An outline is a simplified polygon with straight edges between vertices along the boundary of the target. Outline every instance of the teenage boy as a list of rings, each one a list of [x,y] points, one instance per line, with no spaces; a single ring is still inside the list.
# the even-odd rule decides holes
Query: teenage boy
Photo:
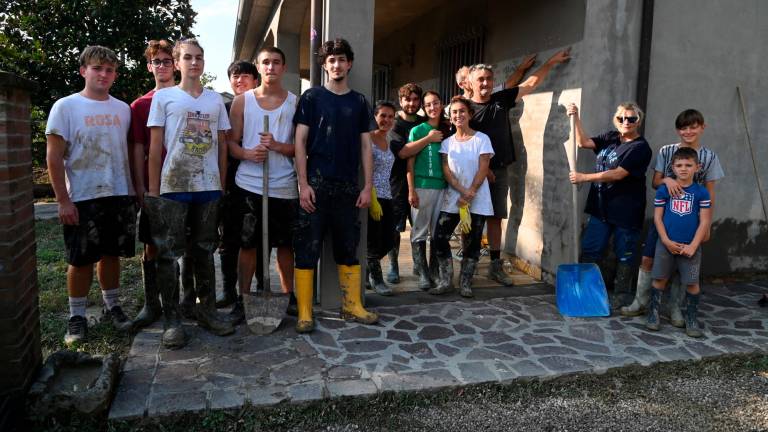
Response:
[[[240,161],[234,181],[235,185],[230,193],[233,199],[232,211],[237,213],[241,229],[237,230],[239,245],[238,277],[240,293],[230,314],[234,324],[244,321],[243,294],[249,291],[254,274],[259,278],[263,276],[262,253],[262,225],[263,169],[265,157],[269,163],[268,218],[268,231],[270,247],[276,247],[278,271],[283,292],[288,293],[293,291],[293,266],[292,229],[298,207],[297,179],[293,163],[294,149],[293,141],[294,135],[293,119],[295,114],[298,97],[282,87],[282,79],[286,69],[285,55],[279,48],[265,47],[257,55],[257,67],[262,79],[261,85],[234,98],[230,111],[231,131],[228,140],[230,154]],[[264,116],[269,118],[269,132],[264,130]]]
[[[175,262],[186,250],[192,261],[195,289],[199,302],[194,311],[199,325],[218,335],[225,335],[234,332],[232,325],[218,316],[215,307],[215,279],[213,252],[218,245],[217,221],[219,201],[226,176],[226,160],[225,131],[230,128],[223,101],[218,93],[203,88],[200,78],[204,70],[204,52],[195,38],[177,40],[173,50],[175,65],[182,75],[179,85],[157,91],[153,98],[147,125],[152,129],[149,160],[149,186],[145,206],[149,214],[153,241],[158,246],[157,281],[160,288],[165,322],[162,343],[169,348],[178,348],[186,344],[186,335],[180,323],[178,302],[175,296],[178,281],[175,272]],[[162,154],[164,148],[167,154],[163,161]]]
[[[711,201],[714,205],[715,195],[715,183],[725,176],[717,154],[711,149],[701,145],[701,138],[706,127],[703,114],[696,109],[686,109],[679,114],[675,121],[675,127],[681,142],[663,146],[659,151],[656,161],[652,183],[655,189],[664,184],[671,195],[679,197],[682,193],[682,188],[677,179],[672,166],[672,157],[679,148],[691,148],[697,151],[699,162],[699,169],[694,175],[694,182],[703,185],[709,193]],[[649,228],[648,236],[643,249],[643,254],[638,275],[637,289],[634,301],[629,306],[621,307],[621,314],[625,316],[638,316],[644,313],[650,297],[651,283],[651,273],[653,266],[656,244],[659,237],[654,225]],[[686,324],[679,306],[682,295],[682,285],[672,282],[670,286],[670,300],[669,310],[671,323],[676,327],[682,327]],[[703,240],[708,241],[709,231]]]
[[[236,287],[238,279],[238,255],[240,247],[239,231],[233,227],[239,226],[239,213],[231,195],[235,184],[235,175],[238,169],[239,160],[229,154],[227,164],[226,193],[223,199],[223,206],[224,210],[219,228],[221,233],[221,244],[219,248],[221,263],[222,282],[223,288],[221,295],[217,295],[216,302],[216,308],[226,307],[234,303],[237,296]],[[257,79],[258,73],[254,63],[242,60],[237,60],[229,65],[227,71],[231,87],[236,97],[241,95],[255,88],[258,83]],[[233,102],[229,102],[224,105],[229,113]]]
[[[128,330],[131,324],[119,305],[120,257],[134,256],[136,211],[134,192],[129,170],[129,151],[127,139],[130,123],[130,109],[127,104],[112,97],[109,91],[117,75],[118,58],[112,50],[101,46],[88,46],[81,52],[79,72],[85,81],[83,90],[59,100],[52,107],[46,127],[48,171],[59,207],[59,217],[63,227],[67,264],[67,286],[70,314],[64,341],[67,346],[87,338],[86,304],[93,277],[94,262],[102,293],[105,314],[119,330]]]
[[[494,215],[487,218],[487,234],[489,243],[491,260],[488,277],[502,285],[509,286],[513,284],[512,278],[503,270],[503,263],[500,258],[501,244],[501,221],[508,217],[507,199],[509,195],[509,165],[516,160],[508,117],[509,110],[526,95],[531,94],[547,75],[552,67],[569,60],[569,48],[556,53],[551,57],[536,71],[518,86],[504,89],[494,93],[494,73],[491,66],[483,64],[474,65],[470,69],[470,83],[472,90],[471,108],[475,112],[470,123],[471,128],[489,135],[495,153],[491,160],[488,177],[494,211]]]
[[[357,256],[357,248],[360,236],[360,208],[367,208],[371,201],[372,175],[372,154],[370,132],[376,129],[370,106],[363,95],[349,88],[348,77],[355,56],[347,40],[337,39],[323,43],[318,53],[318,59],[329,78],[325,86],[308,89],[300,98],[294,119],[296,126],[295,149],[300,205],[294,238],[295,262],[295,294],[298,304],[297,332],[304,333],[313,331],[312,304],[314,268],[318,261],[325,232],[330,229],[342,296],[341,316],[366,324],[378,322],[378,315],[365,310],[361,303],[360,265]],[[359,191],[358,182],[358,166],[362,163],[365,185]]]
[[[711,203],[709,193],[705,187],[694,181],[694,177],[699,168],[699,161],[696,149],[681,146],[672,156],[672,166],[680,191],[672,193],[665,183],[657,189],[654,205],[654,222],[659,237],[656,246],[652,275],[653,281],[646,328],[655,331],[660,329],[659,310],[662,293],[675,270],[679,272],[681,284],[687,287],[687,307],[685,319],[686,334],[691,337],[701,337],[702,333],[697,320],[697,315],[700,293],[699,279],[701,256],[700,246],[710,228],[711,216]]]
[[[399,256],[400,234],[405,231],[406,219],[410,218],[410,206],[408,202],[408,188],[406,176],[407,172],[407,160],[412,156],[418,154],[427,143],[420,146],[407,142],[412,128],[424,122],[426,118],[417,114],[421,107],[421,102],[423,91],[419,86],[413,83],[408,83],[399,88],[398,93],[399,103],[401,110],[396,113],[394,126],[391,132],[390,149],[396,157],[390,173],[390,182],[392,198],[393,218],[395,229],[393,247],[388,254],[390,265],[389,271],[386,277],[386,282],[396,284],[400,281],[398,260]]]
[[[133,182],[140,209],[144,207],[144,194],[147,190],[148,178],[148,171],[147,167],[150,144],[150,129],[146,126],[153,96],[157,90],[174,86],[174,65],[172,53],[172,46],[167,40],[150,40],[144,53],[147,63],[147,70],[153,75],[155,82],[155,87],[151,90],[131,103],[131,121],[130,140],[133,146],[132,155],[133,161],[132,168]],[[156,278],[156,264],[157,248],[152,241],[148,217],[146,211],[141,210],[139,216],[138,231],[138,238],[144,245],[142,260],[143,279],[145,303],[142,309],[133,321],[135,331],[153,323],[160,317],[162,310]]]

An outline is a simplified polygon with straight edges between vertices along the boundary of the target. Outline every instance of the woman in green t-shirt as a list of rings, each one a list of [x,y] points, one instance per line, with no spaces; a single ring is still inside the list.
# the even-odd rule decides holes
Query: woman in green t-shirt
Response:
[[[407,180],[412,216],[411,243],[415,270],[419,277],[418,285],[421,290],[429,290],[433,284],[426,258],[426,242],[429,236],[433,236],[442,203],[443,192],[447,185],[442,172],[440,150],[441,142],[449,135],[450,125],[443,116],[443,105],[439,94],[432,90],[424,92],[422,99],[422,106],[429,120],[411,129],[408,142],[426,141],[425,146],[418,154],[408,159]],[[434,257],[429,264],[437,268]]]

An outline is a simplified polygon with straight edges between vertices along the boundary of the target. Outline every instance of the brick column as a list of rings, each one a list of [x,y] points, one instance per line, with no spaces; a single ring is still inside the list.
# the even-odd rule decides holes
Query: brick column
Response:
[[[0,430],[10,429],[22,412],[24,396],[41,363],[41,356],[34,221],[30,115],[30,91],[35,87],[35,83],[6,72],[0,71],[0,366]]]

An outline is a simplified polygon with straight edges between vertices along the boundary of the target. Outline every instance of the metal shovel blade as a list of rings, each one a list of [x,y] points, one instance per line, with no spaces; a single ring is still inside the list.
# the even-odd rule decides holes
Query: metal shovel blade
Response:
[[[593,263],[581,263],[579,264],[561,264],[557,270],[556,293],[557,306],[562,315],[574,317],[604,317],[610,315],[610,310],[607,292],[599,267]]]
[[[256,293],[248,293],[243,296],[246,324],[250,331],[257,335],[266,335],[271,333],[279,327],[286,313],[290,298],[289,294],[279,293],[273,293],[263,291]]]

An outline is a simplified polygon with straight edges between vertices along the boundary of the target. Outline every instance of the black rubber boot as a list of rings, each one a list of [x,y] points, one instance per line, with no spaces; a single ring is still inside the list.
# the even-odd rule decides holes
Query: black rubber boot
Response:
[[[663,291],[652,287],[651,292],[651,298],[648,307],[648,315],[646,325],[647,330],[657,331],[660,329],[660,325],[659,310]]]
[[[375,292],[384,296],[389,296],[393,295],[391,288],[384,283],[380,261],[377,259],[373,259],[369,258],[367,261],[367,269],[369,282]]]
[[[427,269],[426,246],[426,242],[411,243],[414,268],[418,274],[418,288],[422,290],[428,290],[433,287],[433,283],[429,271],[424,271]]]
[[[228,321],[234,326],[241,324],[245,321],[245,316],[243,300],[242,296],[238,295],[235,300],[233,304],[233,308],[226,317],[227,321]]]
[[[396,232],[395,237],[395,241],[391,250],[389,251],[388,256],[390,263],[389,271],[386,276],[386,282],[392,284],[396,284],[400,282],[399,269],[399,265],[398,261],[399,257],[400,241],[400,234]]]
[[[196,300],[197,296],[195,286],[193,258],[186,252],[181,259],[181,264],[179,268],[179,278],[181,283],[182,299],[181,297],[180,311],[182,316],[187,319],[196,319],[195,312]]]
[[[460,296],[468,298],[474,297],[472,290],[472,283],[474,275],[478,260],[470,258],[463,258],[461,263],[460,282]]]
[[[611,309],[618,309],[632,302],[634,295],[632,291],[632,284],[634,276],[636,273],[636,267],[623,263],[619,263],[617,267],[614,285],[613,295],[611,297]]]
[[[700,298],[700,294],[696,294],[686,293],[687,303],[685,322],[685,329],[686,333],[689,337],[698,338],[703,336],[702,332],[697,319],[698,313],[698,307]]]
[[[157,281],[161,288],[160,290],[162,298],[164,323],[164,331],[162,337],[162,343],[164,347],[171,349],[177,349],[186,345],[187,341],[187,336],[181,323],[181,319],[178,301],[176,294],[178,290],[178,280],[173,260],[164,259],[160,258],[158,262]]]
[[[133,329],[137,330],[150,325],[156,321],[162,314],[162,308],[159,291],[157,284],[157,269],[155,260],[142,260],[143,280],[145,301],[144,306],[133,321]]]
[[[222,292],[217,294],[216,301],[216,308],[226,307],[233,304],[237,296],[236,288],[238,275],[237,276],[238,254],[239,250],[231,247],[228,244],[220,253],[221,264],[222,282],[223,288]]]
[[[429,272],[429,276],[432,281],[434,281],[438,279],[440,275],[439,264],[439,260],[437,257],[437,249],[433,241],[431,241],[429,247],[429,267],[428,265]]]
[[[439,277],[437,281],[437,286],[427,291],[431,294],[436,295],[444,294],[452,290],[453,266],[453,258],[450,256],[446,258],[438,258]]]

